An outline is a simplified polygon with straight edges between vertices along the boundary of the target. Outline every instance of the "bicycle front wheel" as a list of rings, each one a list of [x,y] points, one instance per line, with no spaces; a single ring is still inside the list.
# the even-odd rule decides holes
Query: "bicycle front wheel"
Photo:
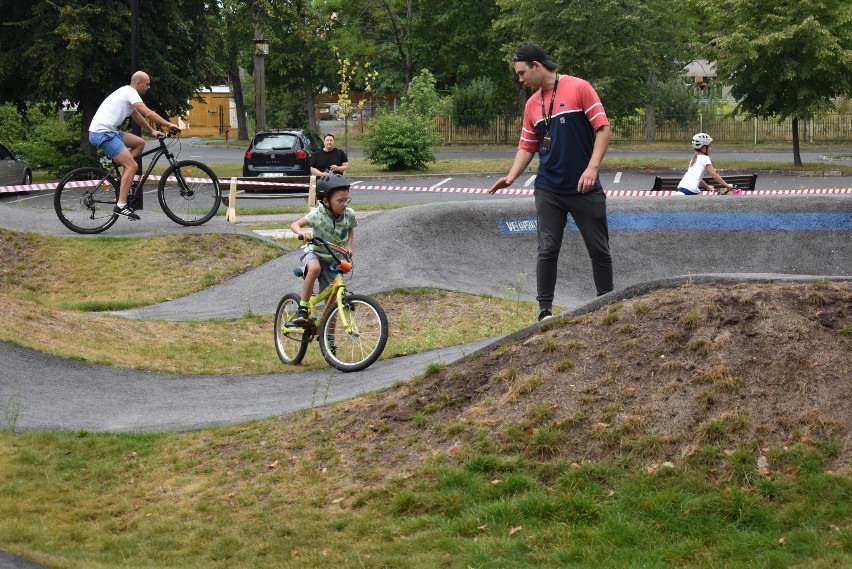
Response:
[[[159,184],[158,197],[163,212],[173,221],[184,226],[197,226],[207,222],[217,213],[221,200],[218,178],[210,168],[200,162],[192,161],[180,161],[176,165],[168,167],[162,176]]]
[[[299,295],[292,293],[284,296],[279,303],[275,314],[274,325],[274,340],[277,353],[282,362],[289,365],[298,365],[304,357],[310,340],[310,335],[301,328],[289,328],[284,325],[292,319],[298,310],[300,301]]]
[[[386,314],[381,306],[373,298],[355,294],[344,297],[342,304],[334,305],[322,323],[319,336],[320,347],[327,362],[336,369],[346,372],[359,371],[365,369],[377,360],[385,348],[388,336],[388,326]]]
[[[57,187],[54,197],[54,208],[59,219],[70,230],[83,234],[95,234],[105,231],[116,222],[118,215],[114,213],[119,185],[106,170],[96,167],[83,167],[71,171],[62,178]]]

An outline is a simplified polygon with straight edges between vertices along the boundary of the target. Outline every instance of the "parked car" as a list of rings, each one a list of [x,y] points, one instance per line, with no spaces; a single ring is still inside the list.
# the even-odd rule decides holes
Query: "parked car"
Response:
[[[0,143],[0,185],[17,185],[21,184],[26,185],[32,183],[32,170],[29,164],[21,158],[20,154],[16,154]]]
[[[243,177],[294,176],[305,176],[310,175],[309,161],[312,155],[323,148],[323,143],[317,135],[307,129],[269,129],[257,133],[251,141],[249,147],[244,156]]]

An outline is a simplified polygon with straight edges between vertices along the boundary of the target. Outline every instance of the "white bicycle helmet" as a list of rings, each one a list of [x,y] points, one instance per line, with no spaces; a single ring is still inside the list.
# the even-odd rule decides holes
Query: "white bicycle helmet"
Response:
[[[706,133],[699,133],[694,135],[692,139],[692,146],[695,150],[699,150],[704,146],[711,144],[713,139]]]

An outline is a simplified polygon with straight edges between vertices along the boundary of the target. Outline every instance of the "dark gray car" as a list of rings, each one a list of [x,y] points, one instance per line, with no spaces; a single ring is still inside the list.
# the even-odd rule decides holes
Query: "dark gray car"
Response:
[[[323,147],[322,142],[317,135],[310,131],[303,129],[272,129],[258,132],[252,140],[249,147],[244,156],[243,177],[266,176],[305,176],[310,175],[309,163],[312,155]]]
[[[5,146],[0,143],[0,185],[9,185],[30,184],[32,181],[32,170],[29,164],[22,159],[20,155],[14,153]]]

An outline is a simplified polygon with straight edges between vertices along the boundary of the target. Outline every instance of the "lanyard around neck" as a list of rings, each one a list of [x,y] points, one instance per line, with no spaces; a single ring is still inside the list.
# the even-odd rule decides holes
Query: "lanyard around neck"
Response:
[[[553,114],[553,108],[559,80],[559,74],[556,74],[556,77],[551,97],[550,104],[549,112],[545,114],[544,102],[543,97],[543,90],[542,92],[541,103],[542,113],[545,125],[545,128],[549,130],[550,126],[550,122]]]

